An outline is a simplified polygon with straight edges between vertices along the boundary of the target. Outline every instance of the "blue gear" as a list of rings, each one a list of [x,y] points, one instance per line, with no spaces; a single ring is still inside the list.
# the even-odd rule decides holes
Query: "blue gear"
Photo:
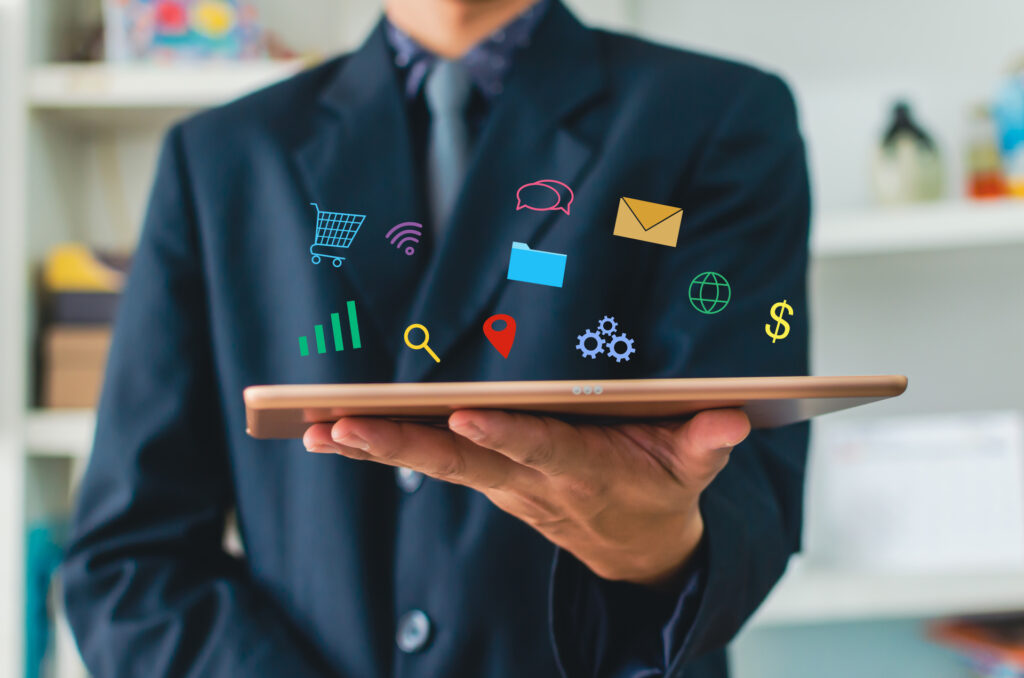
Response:
[[[606,316],[599,321],[598,328],[602,335],[609,336],[613,335],[617,329],[618,325],[614,317]]]
[[[615,358],[617,363],[623,360],[629,361],[630,355],[636,352],[634,346],[634,340],[629,338],[623,333],[612,337],[608,342],[608,353],[609,357]],[[620,343],[625,344],[626,347],[625,351],[616,351],[615,346]]]
[[[591,330],[586,330],[583,335],[578,335],[578,343],[575,347],[582,352],[583,357],[594,359],[599,354],[603,354],[605,343],[600,334]],[[589,350],[586,346],[586,339],[593,339],[597,342],[595,348]]]

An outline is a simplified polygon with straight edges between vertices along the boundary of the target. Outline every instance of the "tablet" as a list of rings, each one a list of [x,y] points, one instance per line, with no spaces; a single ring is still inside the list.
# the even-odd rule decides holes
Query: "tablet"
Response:
[[[747,412],[755,428],[772,428],[806,420],[811,417],[896,396],[905,392],[908,378],[898,375],[877,376],[708,378],[654,379],[353,384],[261,385],[244,389],[248,434],[256,438],[300,438],[312,423],[333,422],[345,416],[372,416],[440,424],[456,409],[497,409],[546,414],[566,419],[602,422],[683,418],[702,410],[739,407]]]

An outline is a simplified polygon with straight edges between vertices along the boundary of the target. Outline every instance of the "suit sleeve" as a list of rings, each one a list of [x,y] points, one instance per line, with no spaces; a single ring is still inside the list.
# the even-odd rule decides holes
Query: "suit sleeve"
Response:
[[[645,327],[655,328],[655,336],[644,337],[652,377],[698,377],[800,375],[808,371],[808,313],[806,287],[810,203],[805,151],[791,93],[778,77],[758,75],[723,118],[677,198],[687,211],[681,243],[650,278],[651,289],[669,291],[652,306]],[[556,652],[566,677],[611,676],[618,678],[677,676],[729,642],[774,586],[800,541],[804,473],[808,438],[807,423],[771,430],[758,430],[734,450],[729,463],[702,495],[700,505],[706,531],[681,593],[661,596],[635,586],[602,582],[569,554],[561,552],[556,559],[552,582],[551,628]],[[706,316],[689,307],[690,280],[706,270],[723,274],[731,285],[731,301],[722,312]],[[788,336],[773,342],[765,330],[773,304],[784,300],[793,309]]]
[[[233,504],[232,482],[222,423],[205,298],[201,246],[179,130],[174,129],[164,145],[145,224],[118,315],[98,417],[94,449],[80,489],[68,555],[62,571],[69,620],[88,668],[96,676],[221,676],[284,675],[312,678],[332,676],[249,577],[242,562],[222,551],[225,517]]]

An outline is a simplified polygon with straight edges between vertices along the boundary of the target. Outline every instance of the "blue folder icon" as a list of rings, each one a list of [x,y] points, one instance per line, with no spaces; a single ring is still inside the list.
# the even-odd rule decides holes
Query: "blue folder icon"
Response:
[[[507,279],[511,280],[562,288],[567,255],[537,250],[531,250],[525,243],[513,242],[510,257]]]

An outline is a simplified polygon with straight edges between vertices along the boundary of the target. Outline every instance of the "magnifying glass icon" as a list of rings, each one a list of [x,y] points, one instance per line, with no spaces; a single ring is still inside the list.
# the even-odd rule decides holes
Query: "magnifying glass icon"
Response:
[[[404,335],[404,341],[409,348],[415,350],[425,349],[435,362],[440,363],[440,359],[428,345],[429,339],[429,333],[426,327],[420,324],[412,324],[406,328]],[[410,332],[415,329],[422,331],[424,336],[422,343],[414,344],[410,339]]]

